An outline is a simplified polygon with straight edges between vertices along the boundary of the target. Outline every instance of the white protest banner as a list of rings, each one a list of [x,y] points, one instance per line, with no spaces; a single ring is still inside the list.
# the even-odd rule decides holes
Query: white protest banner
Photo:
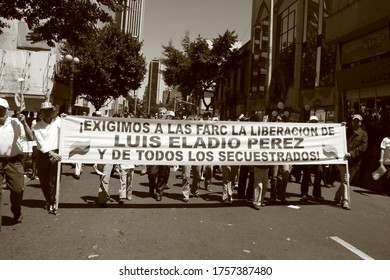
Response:
[[[200,121],[115,118],[67,116],[62,119],[60,143],[60,152],[63,163],[127,163],[153,165],[269,165],[288,163],[295,164],[346,164],[344,157],[347,150],[345,126],[341,124],[306,123],[241,122],[233,121]]]

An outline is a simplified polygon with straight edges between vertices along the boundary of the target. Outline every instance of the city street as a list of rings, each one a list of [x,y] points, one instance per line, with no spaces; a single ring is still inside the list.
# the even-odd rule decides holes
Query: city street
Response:
[[[140,175],[141,167],[136,167],[133,200],[122,205],[115,202],[109,203],[106,208],[99,208],[95,203],[99,185],[99,176],[95,174],[91,165],[85,165],[80,181],[73,178],[74,168],[68,164],[63,166],[58,215],[49,214],[43,209],[44,203],[38,180],[27,181],[22,208],[24,216],[23,224],[14,224],[10,209],[9,190],[3,190],[3,210],[2,229],[0,233],[0,260],[83,260],[87,259],[102,260],[118,259],[151,260],[157,259],[172,260],[246,260],[358,260],[363,259],[390,260],[389,230],[390,226],[390,197],[375,193],[365,189],[352,187],[351,196],[351,211],[345,210],[334,204],[333,199],[336,188],[322,188],[322,194],[326,201],[320,204],[314,201],[302,202],[299,197],[300,187],[296,182],[289,182],[287,190],[289,203],[285,205],[277,203],[264,207],[259,211],[254,210],[246,200],[235,200],[231,206],[221,204],[222,182],[214,178],[211,193],[202,189],[199,198],[192,197],[187,204],[181,200],[181,183],[180,172],[171,172],[170,188],[165,192],[161,203],[148,196],[148,177]],[[118,198],[119,179],[116,173],[111,179],[111,193],[114,199]]]

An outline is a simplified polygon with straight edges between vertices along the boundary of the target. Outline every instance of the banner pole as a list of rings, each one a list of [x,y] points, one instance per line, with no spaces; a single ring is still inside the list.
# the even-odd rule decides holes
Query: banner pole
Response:
[[[57,164],[57,168],[56,185],[56,199],[55,205],[56,207],[54,208],[58,210],[59,200],[60,185],[61,171],[61,162],[58,162]]]

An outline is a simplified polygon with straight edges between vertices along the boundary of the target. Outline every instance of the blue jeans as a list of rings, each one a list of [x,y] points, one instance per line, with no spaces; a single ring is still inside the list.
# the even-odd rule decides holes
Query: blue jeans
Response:
[[[21,159],[14,162],[10,162],[5,159],[0,159],[0,222],[2,213],[1,209],[2,207],[2,190],[6,185],[10,190],[11,211],[15,217],[19,217],[21,214],[21,205],[23,196],[24,188],[24,169],[22,163],[22,156]],[[0,229],[1,227],[1,221],[0,223]]]

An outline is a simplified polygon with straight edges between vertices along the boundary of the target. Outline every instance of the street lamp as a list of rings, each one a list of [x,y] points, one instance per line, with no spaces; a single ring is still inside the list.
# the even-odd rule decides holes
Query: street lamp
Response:
[[[73,56],[69,54],[68,53],[65,57],[65,61],[70,62],[71,64],[70,76],[69,83],[69,89],[68,104],[68,108],[67,110],[69,115],[73,114],[72,113],[72,111],[73,103],[72,105],[73,95],[73,82],[74,78],[75,64],[81,63],[80,62],[79,58]]]

